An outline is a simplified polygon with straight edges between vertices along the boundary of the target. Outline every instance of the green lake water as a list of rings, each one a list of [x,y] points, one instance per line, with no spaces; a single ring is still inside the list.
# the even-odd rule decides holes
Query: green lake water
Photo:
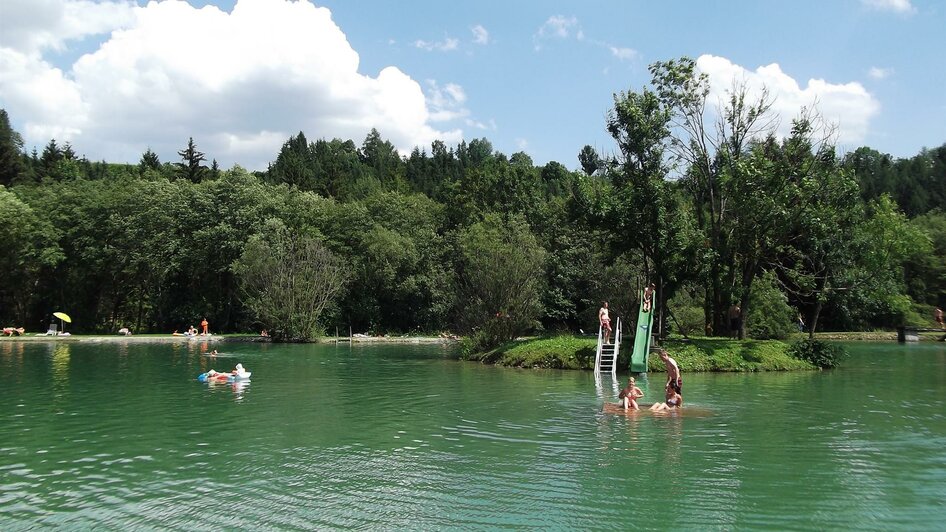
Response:
[[[424,345],[279,345],[223,342],[217,360],[201,355],[201,344],[0,343],[0,531],[42,528],[125,530],[490,529],[653,529],[892,530],[941,529],[946,521],[946,345],[848,344],[852,357],[835,371],[755,374],[684,374],[684,395],[691,414],[657,417],[645,414],[630,417],[601,413],[604,402],[616,400],[617,386],[607,376],[598,383],[590,372],[509,369],[455,361],[447,347]],[[251,383],[237,386],[200,384],[195,377],[208,369],[229,370],[239,361],[253,374]],[[662,395],[663,373],[639,381],[650,403]]]

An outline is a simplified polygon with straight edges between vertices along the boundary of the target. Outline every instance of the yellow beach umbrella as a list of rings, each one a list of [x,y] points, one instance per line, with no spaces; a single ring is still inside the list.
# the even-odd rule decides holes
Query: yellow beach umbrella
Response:
[[[53,315],[54,317],[59,318],[62,322],[66,322],[70,323],[72,322],[71,318],[68,314],[61,312],[54,312]],[[62,332],[64,328],[61,323],[60,327],[60,331]]]

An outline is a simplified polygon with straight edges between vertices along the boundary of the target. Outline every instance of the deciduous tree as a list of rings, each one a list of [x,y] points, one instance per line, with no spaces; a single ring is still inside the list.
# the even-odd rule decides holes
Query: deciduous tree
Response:
[[[277,219],[269,219],[262,233],[251,238],[243,254],[234,266],[241,284],[244,301],[259,322],[268,329],[275,339],[287,341],[310,341],[323,334],[324,324],[320,321],[325,310],[334,303],[344,289],[347,278],[345,264],[313,236],[294,233]]]

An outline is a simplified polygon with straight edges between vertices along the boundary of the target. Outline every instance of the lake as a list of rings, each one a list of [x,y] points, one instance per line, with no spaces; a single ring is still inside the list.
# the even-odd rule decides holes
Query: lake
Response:
[[[946,345],[935,343],[912,344],[876,343],[846,344],[853,355],[842,368],[833,371],[754,374],[684,374],[684,396],[694,415],[671,416],[603,414],[603,402],[616,400],[618,386],[606,376],[598,383],[590,372],[510,369],[456,361],[449,346],[405,344],[278,345],[251,343],[213,344],[222,353],[215,359],[202,355],[209,346],[196,343],[73,343],[0,341],[0,530],[24,530],[36,527],[189,530],[252,529],[459,529],[531,528],[554,529],[655,529],[892,530],[941,529],[946,510]],[[195,377],[211,368],[227,372],[239,361],[254,375],[248,384],[201,384]],[[664,374],[639,378],[647,403],[661,398]]]

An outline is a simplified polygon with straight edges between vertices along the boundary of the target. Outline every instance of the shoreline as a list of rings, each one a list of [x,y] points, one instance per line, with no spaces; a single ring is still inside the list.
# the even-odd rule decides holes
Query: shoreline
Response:
[[[191,342],[268,343],[272,341],[268,338],[252,335],[216,335],[192,337],[164,335],[80,335],[58,336],[35,335],[30,333],[19,336],[0,336],[0,343],[7,342],[71,342],[106,343],[187,343]],[[395,343],[418,344],[447,344],[456,342],[456,338],[434,337],[386,336],[374,337],[366,336],[364,337],[325,337],[311,343]]]

